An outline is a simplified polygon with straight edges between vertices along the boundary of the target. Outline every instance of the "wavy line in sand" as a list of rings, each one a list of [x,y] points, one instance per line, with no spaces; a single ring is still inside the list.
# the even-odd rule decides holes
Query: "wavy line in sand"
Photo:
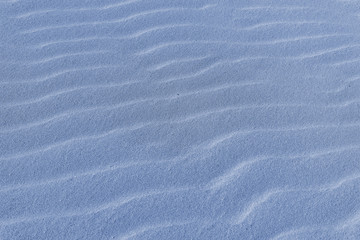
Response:
[[[315,159],[322,156],[325,156],[336,153],[337,154],[354,150],[360,150],[360,145],[349,145],[335,148],[322,149],[311,152],[307,152],[302,154],[280,155],[270,155],[260,156],[243,161],[239,163],[227,170],[224,173],[210,181],[205,188],[211,190],[211,193],[214,194],[220,189],[235,181],[238,177],[239,178],[245,169],[250,166],[261,161],[268,160],[274,158],[279,159],[299,159],[297,158],[306,159]]]
[[[218,86],[214,86],[202,89],[200,89],[178,93],[163,97],[152,97],[127,101],[117,104],[101,106],[95,106],[88,108],[81,109],[77,109],[70,111],[66,111],[44,120],[29,123],[17,127],[7,128],[0,129],[0,133],[11,132],[20,129],[28,128],[28,126],[35,126],[43,124],[58,118],[62,118],[71,114],[78,114],[90,111],[99,110],[112,110],[123,107],[139,104],[146,102],[153,102],[166,101],[184,98],[190,96],[215,92],[229,89],[245,87],[261,85],[264,82],[242,82],[230,84],[225,84]],[[24,102],[20,102],[8,104],[4,104],[0,106],[1,107],[15,107],[27,105],[36,103],[40,103],[48,99],[53,98],[58,98],[59,95],[69,93],[80,90],[98,88],[106,88],[121,87],[138,83],[139,82],[125,82],[127,83],[105,85],[84,87],[77,87],[73,89],[69,89],[58,92],[52,93],[43,97],[37,99],[27,100]],[[65,97],[68,99],[68,96]]]
[[[145,55],[151,53],[155,52],[164,48],[165,48],[178,45],[183,45],[206,44],[217,44],[238,45],[253,46],[270,45],[284,43],[292,42],[307,41],[317,39],[324,39],[334,37],[352,36],[354,34],[321,34],[323,35],[319,35],[301,36],[292,38],[278,39],[267,41],[244,42],[240,42],[218,41],[205,40],[191,41],[190,40],[184,41],[177,41],[162,43],[160,43],[156,45],[140,51],[134,53],[135,56]]]
[[[97,50],[93,51],[84,51],[72,53],[61,54],[49,57],[45,57],[42,59],[30,61],[22,61],[4,62],[0,62],[1,63],[11,64],[28,65],[35,65],[44,64],[53,61],[57,60],[64,59],[75,56],[84,56],[89,55],[104,54],[109,53],[112,51],[104,50]]]
[[[76,72],[86,71],[90,71],[102,69],[113,68],[120,68],[124,66],[120,65],[97,65],[99,66],[80,67],[67,69],[48,74],[48,75],[40,77],[38,77],[34,79],[18,81],[15,81],[1,82],[1,84],[17,84],[22,83],[26,84],[33,83],[37,83],[44,82],[50,79],[61,76],[65,74]]]
[[[122,240],[127,240],[137,236],[137,235],[142,234],[149,231],[154,231],[176,226],[180,226],[197,223],[198,224],[199,224],[199,220],[188,220],[186,221],[168,222],[143,226],[137,228],[119,236],[115,239]]]
[[[177,123],[192,120],[192,119],[186,118],[180,121],[171,121],[167,120],[163,121],[156,121],[145,123],[140,123],[129,126],[118,128],[113,129],[104,133],[100,133],[92,135],[83,136],[79,136],[58,142],[47,145],[40,148],[35,149],[28,151],[4,156],[0,157],[0,161],[8,160],[16,158],[23,157],[42,152],[51,150],[58,147],[67,145],[74,142],[92,139],[97,139],[105,137],[115,133],[133,131],[141,129],[150,126],[168,124],[176,122]],[[213,148],[226,140],[238,135],[244,135],[262,132],[277,132],[300,131],[312,129],[327,128],[352,127],[359,127],[360,125],[359,123],[351,123],[349,124],[320,124],[316,125],[314,124],[306,126],[306,125],[299,126],[285,127],[275,128],[249,129],[245,129],[233,132],[222,136],[218,136],[209,143],[207,147],[209,149]]]
[[[153,32],[160,30],[167,30],[172,28],[187,27],[194,28],[194,27],[214,29],[215,30],[220,30],[236,32],[240,32],[247,31],[246,28],[235,28],[219,26],[206,25],[193,23],[177,23],[173,24],[167,24],[158,26],[154,26],[140,30],[130,34],[121,36],[113,36],[109,37],[103,36],[102,37],[96,36],[87,37],[83,38],[69,39],[42,42],[32,47],[36,49],[42,48],[56,44],[69,43],[75,43],[84,41],[101,40],[126,40],[126,39],[130,40],[134,38],[137,38],[145,34]],[[324,35],[314,36],[314,38],[329,37],[350,36],[354,36],[354,34],[340,33],[335,34],[330,34]],[[254,42],[234,42],[239,44],[243,43],[244,44],[254,44]],[[229,43],[229,41],[221,41],[225,42]],[[260,42],[264,44],[268,42]],[[296,40],[295,38],[290,40]],[[208,39],[207,42],[211,42]],[[271,44],[271,42],[267,43]],[[247,29],[252,30],[253,29]],[[216,43],[218,42],[213,42]]]
[[[314,188],[315,187],[301,189],[297,188],[270,189],[254,200],[248,204],[247,205],[247,206],[238,217],[237,215],[236,218],[232,224],[239,225],[243,224],[244,221],[259,207],[264,203],[274,196],[280,194],[294,192],[314,192],[312,191],[318,192],[331,191],[341,187],[343,185],[347,183],[347,182],[351,182],[359,179],[360,175],[351,175],[332,183],[322,185],[322,186]]]
[[[50,214],[43,214],[28,216],[19,217],[7,219],[0,219],[0,226],[7,226],[20,223],[38,221],[42,221],[48,219],[68,218],[70,217],[88,215],[94,214],[99,212],[118,208],[135,200],[139,200],[141,199],[158,195],[171,194],[181,192],[185,192],[197,189],[194,187],[182,187],[180,188],[174,188],[153,190],[130,194],[130,196],[124,196],[112,201],[100,205],[82,209],[70,211],[65,211],[60,213],[54,214],[56,213]]]
[[[323,231],[331,231],[333,227],[333,226],[306,226],[298,228],[289,230],[282,232],[271,238],[270,239],[270,240],[291,239],[293,238],[288,238],[292,236],[295,237],[294,235],[301,233],[311,232],[316,231],[322,230]]]
[[[31,188],[50,184],[54,184],[76,178],[96,175],[123,169],[145,165],[168,163],[173,163],[184,160],[193,154],[200,151],[208,151],[208,141],[205,141],[195,146],[191,150],[182,155],[179,155],[173,158],[163,160],[134,162],[111,164],[104,166],[99,166],[93,169],[86,171],[73,172],[62,176],[23,184],[11,185],[3,186],[0,188],[0,192],[4,192],[27,188]],[[349,145],[335,148],[321,149],[310,152],[305,152],[302,154],[278,155],[272,155],[260,156],[246,160],[236,165],[221,175],[215,178],[205,185],[204,189],[210,190],[213,195],[216,191],[234,181],[239,177],[244,169],[249,166],[258,162],[274,158],[289,159],[295,159],[299,158],[314,159],[318,157],[325,156],[330,154],[346,152],[360,149],[360,145]]]
[[[71,115],[89,112],[93,111],[108,110],[114,110],[122,107],[126,107],[139,104],[146,102],[155,102],[174,100],[184,98],[192,95],[196,95],[200,94],[209,93],[216,91],[230,89],[234,87],[239,87],[254,86],[264,84],[261,82],[244,82],[222,86],[213,87],[187,92],[180,95],[176,94],[164,97],[154,97],[142,99],[132,100],[112,105],[98,106],[86,108],[76,109],[69,111],[65,111],[61,113],[55,114],[54,116],[38,121],[28,123],[14,127],[0,129],[0,133],[7,133],[24,129],[27,129],[35,126],[43,125],[55,120],[60,120]],[[224,113],[229,111],[246,109],[257,108],[285,107],[307,107],[314,106],[326,108],[342,108],[350,106],[350,105],[359,103],[360,99],[355,99],[353,100],[349,100],[342,103],[336,104],[318,105],[320,104],[300,104],[273,103],[261,104],[252,104],[237,106],[233,106],[212,110],[207,110],[194,115],[189,115],[185,117],[188,119],[196,119],[196,117],[206,116],[210,114]]]
[[[40,27],[26,30],[19,32],[22,34],[31,34],[43,31],[50,30],[65,28],[77,27],[90,26],[101,25],[105,24],[122,23],[140,17],[146,17],[147,15],[151,15],[161,13],[189,10],[199,10],[201,11],[205,9],[207,9],[203,7],[199,8],[166,8],[162,9],[148,10],[136,13],[122,18],[110,20],[102,21],[85,22],[69,24],[61,25],[56,25],[52,26]]]
[[[115,8],[121,7],[127,5],[134,3],[141,2],[141,0],[129,0],[127,1],[120,2],[118,3],[105,5],[103,6],[87,8],[82,8],[54,9],[48,9],[32,11],[20,14],[13,17],[13,18],[18,19],[32,17],[35,15],[40,15],[47,14],[55,12],[63,13],[70,12],[92,11],[100,11]]]

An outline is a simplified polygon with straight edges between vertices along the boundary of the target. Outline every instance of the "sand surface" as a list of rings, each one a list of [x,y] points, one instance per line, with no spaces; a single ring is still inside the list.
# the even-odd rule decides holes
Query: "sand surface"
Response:
[[[30,239],[39,240],[105,239],[208,240],[322,239],[327,240],[360,239],[360,3],[356,1],[318,0],[314,1],[294,0],[123,0],[20,0],[14,1],[0,0],[0,240]]]

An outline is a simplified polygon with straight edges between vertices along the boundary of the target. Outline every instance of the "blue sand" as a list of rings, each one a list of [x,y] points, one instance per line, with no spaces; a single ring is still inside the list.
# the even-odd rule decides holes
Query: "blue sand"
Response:
[[[98,240],[102,239],[207,240],[323,239],[328,240],[360,240],[360,2],[353,0],[260,0],[256,1],[244,0],[88,0],[0,0],[0,240],[45,239],[71,240],[75,239]]]

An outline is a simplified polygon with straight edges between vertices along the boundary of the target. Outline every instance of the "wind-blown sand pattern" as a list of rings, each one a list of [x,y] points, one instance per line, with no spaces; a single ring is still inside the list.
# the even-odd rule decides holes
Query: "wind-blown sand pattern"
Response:
[[[324,0],[314,1],[286,0],[260,1],[120,0],[91,1],[1,0],[0,5],[0,239],[167,239],[278,239],[360,239],[360,4],[356,1]]]

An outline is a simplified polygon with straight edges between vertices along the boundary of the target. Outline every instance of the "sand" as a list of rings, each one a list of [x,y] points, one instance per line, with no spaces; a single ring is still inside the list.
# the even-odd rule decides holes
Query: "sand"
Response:
[[[0,240],[31,239],[152,239],[156,240],[299,239],[360,239],[360,5],[355,1],[320,0],[316,1],[284,0],[260,1],[120,0],[65,1],[28,0],[0,1]]]

